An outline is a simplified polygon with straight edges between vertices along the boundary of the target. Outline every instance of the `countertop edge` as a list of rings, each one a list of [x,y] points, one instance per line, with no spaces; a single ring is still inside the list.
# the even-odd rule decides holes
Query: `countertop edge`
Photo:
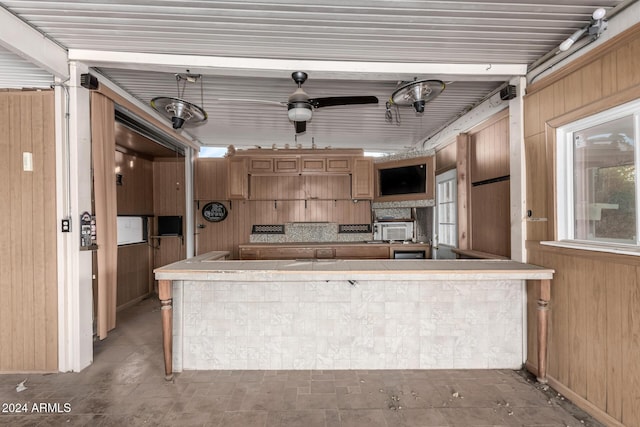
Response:
[[[442,280],[502,280],[506,279],[523,280],[553,279],[554,270],[529,264],[525,264],[510,260],[328,260],[293,260],[259,261],[240,260],[224,261],[206,261],[212,257],[212,252],[154,269],[155,280],[182,280],[203,281],[216,280],[239,281],[266,281],[276,278],[283,281],[314,280],[427,280],[431,279]]]

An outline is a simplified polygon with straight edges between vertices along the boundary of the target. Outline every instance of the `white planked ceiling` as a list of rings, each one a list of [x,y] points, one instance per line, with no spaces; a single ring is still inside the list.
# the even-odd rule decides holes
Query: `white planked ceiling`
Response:
[[[0,45],[0,88],[20,89],[21,88],[31,88],[48,89],[54,82],[53,76],[35,65],[22,58],[14,53],[4,49]]]
[[[554,48],[576,30],[587,24],[596,7],[612,8],[623,1],[615,0],[583,0],[523,2],[501,0],[485,1],[323,0],[311,3],[298,0],[209,1],[201,0],[94,0],[40,1],[7,0],[0,4],[66,48],[90,52],[98,59],[100,51],[140,53],[181,56],[186,67],[196,70],[199,59],[210,57],[252,58],[303,61],[337,61],[337,68],[358,62],[372,62],[384,64],[451,64],[455,75],[455,64],[478,64],[489,67],[493,64],[530,64]],[[425,138],[500,87],[508,76],[501,80],[494,75],[447,76],[447,87],[441,96],[427,106],[425,114],[419,117],[410,109],[401,109],[399,125],[385,122],[385,102],[397,86],[398,80],[385,76],[342,79],[338,76],[310,72],[303,89],[312,97],[351,95],[376,95],[381,102],[377,105],[321,108],[315,111],[306,133],[296,141],[308,147],[312,138],[319,147],[361,147],[377,151],[396,151],[419,145]],[[286,118],[286,109],[266,104],[222,101],[220,97],[284,102],[296,86],[289,76],[294,68],[262,75],[241,70],[211,71],[204,69],[204,102],[200,100],[199,86],[190,87],[184,99],[203,106],[209,115],[207,124],[187,130],[205,145],[265,146],[295,144],[293,125]],[[178,96],[173,72],[157,64],[98,63],[100,71],[146,104],[155,96]],[[425,73],[411,76],[419,79],[443,77]]]

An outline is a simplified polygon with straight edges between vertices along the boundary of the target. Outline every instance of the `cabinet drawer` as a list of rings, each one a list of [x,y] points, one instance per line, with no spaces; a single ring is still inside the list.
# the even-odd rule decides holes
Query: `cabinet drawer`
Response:
[[[388,259],[390,254],[388,245],[381,246],[371,245],[369,246],[347,247],[335,247],[335,257],[341,259]]]
[[[241,261],[242,260],[254,260],[258,259],[258,250],[254,249],[246,248],[240,248],[239,253]]]
[[[265,249],[260,251],[261,255],[261,259],[313,259],[315,256],[315,250],[312,248],[289,248],[285,247],[283,248],[277,248]]]

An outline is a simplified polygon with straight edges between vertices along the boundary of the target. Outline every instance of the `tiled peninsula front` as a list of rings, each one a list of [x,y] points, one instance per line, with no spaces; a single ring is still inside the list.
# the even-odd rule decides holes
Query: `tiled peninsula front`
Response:
[[[523,317],[525,298],[524,280],[537,280],[548,285],[554,271],[511,261],[485,260],[414,261],[408,260],[252,261],[211,261],[211,253],[156,269],[165,311],[173,305],[172,356],[167,354],[168,372],[196,369],[393,369],[488,368],[519,368],[524,360],[523,336],[524,332]],[[171,340],[165,338],[165,350],[171,346]]]

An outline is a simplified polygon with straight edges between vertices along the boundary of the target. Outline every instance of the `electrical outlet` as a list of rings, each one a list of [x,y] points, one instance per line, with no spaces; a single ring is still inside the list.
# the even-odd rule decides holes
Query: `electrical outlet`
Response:
[[[70,232],[70,219],[62,219],[61,226],[61,231],[64,232]]]

